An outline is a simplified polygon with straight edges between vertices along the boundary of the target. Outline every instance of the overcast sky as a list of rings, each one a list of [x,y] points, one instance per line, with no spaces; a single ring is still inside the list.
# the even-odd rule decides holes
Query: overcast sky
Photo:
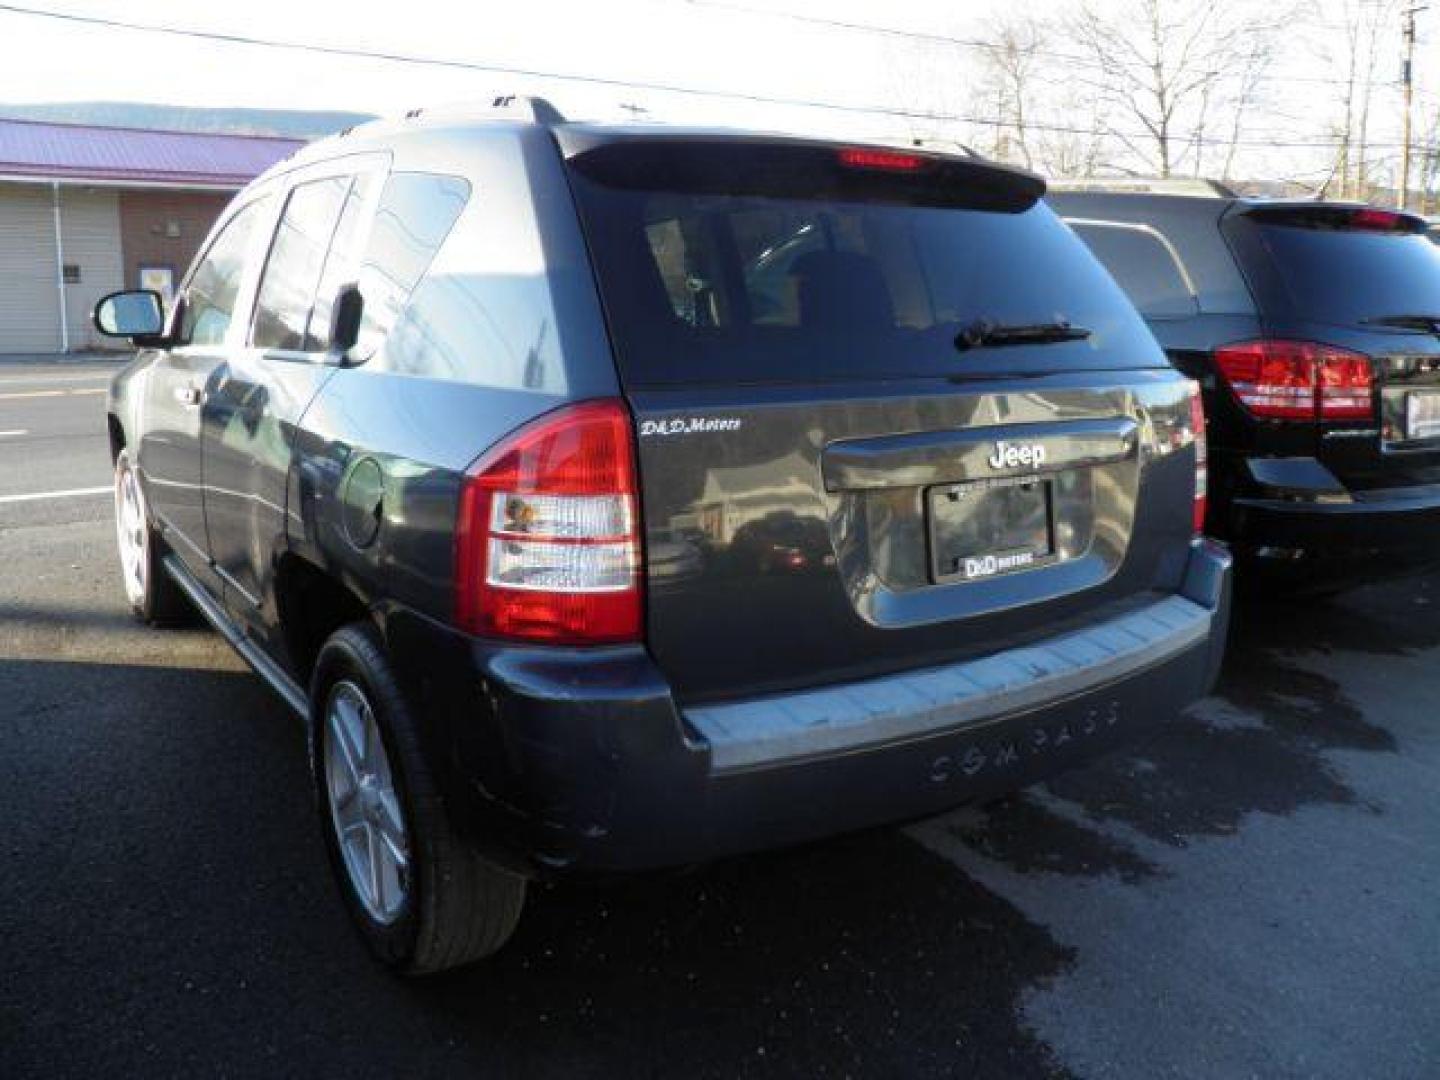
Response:
[[[964,113],[975,104],[956,88],[978,61],[975,48],[807,23],[785,13],[959,37],[983,35],[996,13],[1026,10],[1057,19],[1072,7],[1070,0],[960,3],[955,0],[822,0],[813,4],[795,0],[550,0],[464,4],[426,0],[381,5],[327,0],[244,0],[238,3],[177,4],[170,0],[32,0],[33,6],[159,25],[340,46],[634,82],[848,106]],[[873,113],[830,110],[412,64],[335,57],[81,25],[0,10],[0,107],[6,102],[126,100],[189,105],[349,109],[380,113],[504,92],[542,92],[570,116],[616,117],[627,104],[646,108],[654,118],[898,139],[920,134],[974,139],[975,129]],[[1318,58],[1315,40],[1288,40],[1266,86],[1266,102],[1252,123],[1258,137],[1244,151],[1250,173],[1279,175],[1317,169],[1326,155],[1320,148],[1266,149],[1266,139],[1323,136],[1323,120],[1338,95],[1336,67]],[[1395,41],[1379,54],[1375,140],[1398,139],[1398,26]],[[1436,40],[1425,20],[1440,22],[1440,3],[1422,18],[1419,127],[1436,107]],[[1226,5],[1268,4],[1268,0],[1215,0]],[[1051,114],[1038,118],[1064,124],[1075,117]],[[1099,7],[1112,8],[1124,0],[1099,0]],[[1063,61],[1050,74],[1065,79]],[[1324,0],[1326,13],[1342,0]]]

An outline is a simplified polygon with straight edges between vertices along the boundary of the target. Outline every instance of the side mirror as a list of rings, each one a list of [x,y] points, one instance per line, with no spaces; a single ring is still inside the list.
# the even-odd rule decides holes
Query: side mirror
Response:
[[[340,287],[331,313],[330,350],[344,362],[349,350],[357,344],[362,323],[364,303],[363,296],[357,284],[352,283]]]
[[[105,336],[127,338],[141,342],[161,336],[164,330],[164,314],[163,301],[158,293],[147,290],[115,292],[102,298],[94,309],[93,322],[96,329]]]

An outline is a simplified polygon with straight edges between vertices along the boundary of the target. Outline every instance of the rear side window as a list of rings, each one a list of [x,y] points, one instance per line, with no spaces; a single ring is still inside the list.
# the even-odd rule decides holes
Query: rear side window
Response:
[[[251,203],[237,212],[227,223],[195,268],[185,289],[181,338],[191,345],[216,345],[224,342],[233,314],[255,225],[260,217],[259,209],[269,201],[267,197]]]
[[[358,348],[363,356],[375,351],[400,319],[409,298],[422,278],[468,201],[471,186],[462,178],[421,173],[394,173],[388,178],[379,202],[364,257],[358,269],[358,282],[365,302]]]
[[[327,253],[306,335],[307,351],[323,351],[329,348],[334,306],[340,290],[347,285],[358,283],[359,270],[363,256],[365,210],[368,194],[377,180],[376,175],[367,173],[356,177],[347,194]]]
[[[1148,227],[1129,224],[1071,220],[1071,226],[1111,274],[1143,315],[1152,318],[1177,318],[1195,315],[1198,309],[1194,294],[1181,265],[1174,254],[1157,234]]]
[[[251,343],[258,347],[303,352],[316,343],[307,340],[307,330],[327,250],[351,185],[351,177],[334,177],[297,185],[288,198],[262,276],[252,328]]]
[[[1100,349],[1145,330],[1130,306],[1084,246],[1042,203],[1020,212],[821,198],[783,198],[610,187],[577,173],[574,184],[624,378],[635,385],[715,381],[797,381],[954,372],[966,366],[954,343],[958,332],[982,319],[1004,324],[1037,324],[1063,319],[1093,332],[1083,348]]]
[[[1227,220],[1226,229],[1237,239],[1236,251],[1257,289],[1261,303],[1268,308],[1279,307],[1302,320],[1350,325],[1385,316],[1440,316],[1440,249],[1422,234],[1319,227],[1266,221],[1240,214]]]

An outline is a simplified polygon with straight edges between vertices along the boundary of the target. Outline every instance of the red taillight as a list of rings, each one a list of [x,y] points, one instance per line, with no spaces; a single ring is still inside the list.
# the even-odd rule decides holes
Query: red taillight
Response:
[[[1196,470],[1192,520],[1193,530],[1196,535],[1203,534],[1207,508],[1208,466],[1208,448],[1205,417],[1199,384],[1191,381],[1189,407],[1191,432],[1195,449]]]
[[[1340,419],[1368,419],[1374,416],[1373,392],[1373,370],[1371,362],[1366,356],[1331,349],[1323,361],[1317,367],[1317,393],[1321,418]]]
[[[849,168],[872,169],[899,172],[913,172],[924,168],[928,160],[920,155],[869,148],[843,148],[838,153],[838,158],[841,164]]]
[[[1314,421],[1318,419],[1369,419],[1374,416],[1372,364],[1368,356],[1327,345],[1303,341],[1264,340],[1229,345],[1216,350],[1215,359],[1221,375],[1242,404],[1253,415],[1264,418]]]
[[[564,408],[542,417],[504,439],[468,471],[461,495],[456,548],[456,622],[465,630],[480,635],[561,644],[598,644],[640,640],[642,627],[641,568],[636,473],[629,413],[621,401],[599,400]]]
[[[1258,341],[1224,347],[1216,350],[1215,359],[1222,376],[1245,407],[1256,416],[1280,419],[1313,419],[1315,414],[1315,387],[1311,346],[1303,343]]]

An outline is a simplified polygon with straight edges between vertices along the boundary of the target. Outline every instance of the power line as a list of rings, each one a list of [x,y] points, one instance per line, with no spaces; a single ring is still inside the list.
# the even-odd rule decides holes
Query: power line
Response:
[[[851,105],[800,98],[775,97],[740,91],[717,90],[662,83],[619,79],[441,57],[427,57],[395,52],[261,37],[232,33],[163,26],[93,15],[39,9],[0,2],[0,13],[236,45],[298,51],[320,55],[453,69],[605,87],[820,110],[846,114],[937,123],[969,124],[1000,129],[1014,126],[1010,121],[948,112],[908,109],[883,105]],[[1026,130],[1100,138],[1111,137],[1146,140],[1153,137],[1149,132],[1028,121]],[[1336,149],[1343,140],[1288,141],[1257,137],[1233,141],[1238,147],[1282,149]],[[1232,140],[1225,138],[1176,136],[1173,141],[1178,146],[1231,146]],[[1399,144],[1373,141],[1366,145],[1378,149]]]
[[[72,12],[61,12],[0,3],[1,13],[237,45],[282,49],[347,58],[446,68],[520,77],[579,83],[627,90],[640,89],[656,92],[820,109],[867,115],[890,115],[941,120],[957,119],[941,113],[916,113],[885,106],[859,106],[800,99],[780,98],[737,91],[722,91],[671,84],[585,75],[442,57],[427,57],[388,51],[331,45],[224,32],[164,26]]]
[[[919,39],[926,39],[941,43],[975,44],[979,47],[994,49],[999,47],[995,43],[977,39],[962,38],[937,32],[908,30],[871,23],[847,21],[807,15],[792,11],[761,8],[730,0],[687,0],[692,6],[725,9],[761,16],[787,19],[847,29]],[[1310,29],[1349,30],[1350,26],[1311,18],[1304,21],[1303,26]],[[1052,55],[1062,56],[1066,54],[1051,51]],[[1317,77],[1314,81],[1324,81]]]
[[[928,31],[908,30],[869,23],[855,22],[782,10],[770,10],[728,0],[687,0],[692,6],[739,13],[880,36],[956,46],[990,52],[1004,52],[1007,47],[995,42]],[[1091,56],[1038,47],[1021,50],[1029,54],[1057,59],[1076,65],[1102,71],[1108,67]],[[1254,77],[1259,80],[1289,84],[1300,83],[1333,86],[1335,79],[1317,76],[1289,75],[1260,73]],[[1398,80],[1373,83],[1377,86],[1399,85]]]

